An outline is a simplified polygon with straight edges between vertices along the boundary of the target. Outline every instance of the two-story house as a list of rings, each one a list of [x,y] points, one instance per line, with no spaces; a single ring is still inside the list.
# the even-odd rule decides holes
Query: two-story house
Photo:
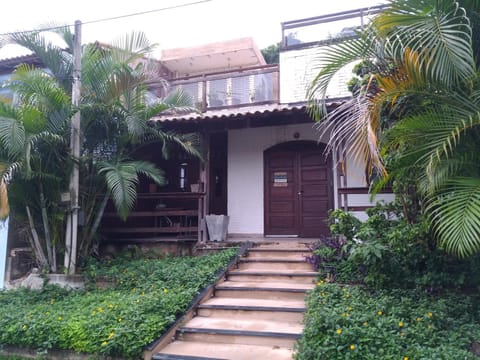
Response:
[[[162,115],[152,119],[152,125],[181,132],[198,132],[202,138],[204,161],[189,159],[178,159],[172,170],[171,189],[179,196],[165,201],[167,207],[177,208],[183,196],[201,199],[199,222],[200,239],[205,240],[204,215],[209,214],[225,214],[229,216],[228,238],[275,237],[317,237],[328,234],[328,214],[331,209],[344,208],[363,218],[365,208],[372,206],[363,167],[353,162],[347,154],[327,154],[324,149],[329,137],[320,138],[315,124],[307,113],[306,90],[319,68],[318,59],[332,41],[338,41],[347,36],[355,36],[354,29],[362,26],[368,17],[381,8],[355,10],[331,15],[282,23],[282,42],[279,64],[268,65],[252,39],[246,38],[188,48],[164,50],[160,60],[172,75],[169,80],[172,88],[180,88],[189,93],[197,106],[198,112],[179,115]],[[351,66],[338,75],[330,90],[327,108],[333,109],[349,96],[346,83],[353,75]],[[195,197],[184,184],[201,183],[199,192]],[[152,197],[164,198],[164,190],[160,189],[160,194],[152,193]],[[374,200],[391,199],[391,195],[380,195]],[[152,157],[156,151],[154,145],[147,156]]]
[[[205,241],[208,237],[204,217],[209,214],[221,214],[229,216],[228,237],[234,239],[257,237],[317,237],[328,234],[328,212],[336,208],[343,208],[362,218],[367,207],[372,206],[363,167],[353,162],[347,154],[325,152],[328,134],[321,137],[316,125],[307,113],[306,90],[321,66],[318,60],[331,42],[355,35],[354,30],[364,25],[369,16],[379,11],[379,6],[282,23],[282,41],[280,49],[279,64],[267,64],[256,44],[250,37],[192,47],[164,50],[160,59],[162,70],[172,89],[180,88],[191,96],[198,112],[164,115],[151,118],[151,125],[182,133],[194,132],[200,135],[203,159],[196,159],[177,153],[167,160],[162,159],[160,144],[153,144],[143,149],[139,156],[155,162],[167,173],[167,185],[160,188],[153,184],[141,183],[136,207],[127,222],[121,222],[110,209],[105,213],[102,231],[107,241],[127,243],[154,239],[156,241],[184,239]],[[333,109],[350,96],[345,83],[353,76],[350,67],[337,76],[329,91],[327,109]],[[36,59],[16,58],[0,61],[0,69],[6,77],[19,62],[30,62]],[[392,195],[379,195],[374,201],[390,199]]]

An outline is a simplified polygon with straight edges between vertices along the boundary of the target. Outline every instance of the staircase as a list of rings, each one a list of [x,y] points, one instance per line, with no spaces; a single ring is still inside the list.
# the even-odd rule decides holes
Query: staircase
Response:
[[[305,260],[304,256],[309,254],[309,250],[304,244],[296,243],[291,244],[270,244],[260,245],[250,249],[245,257],[239,260],[238,267],[227,272],[225,280],[215,286],[214,295],[196,308],[196,315],[183,325],[176,333],[175,339],[158,353],[153,356],[153,360],[211,360],[228,359],[237,360],[246,359],[251,360],[260,359],[291,360],[293,355],[293,345],[300,336],[303,328],[302,321],[305,308],[304,299],[306,291],[314,287],[316,274]]]

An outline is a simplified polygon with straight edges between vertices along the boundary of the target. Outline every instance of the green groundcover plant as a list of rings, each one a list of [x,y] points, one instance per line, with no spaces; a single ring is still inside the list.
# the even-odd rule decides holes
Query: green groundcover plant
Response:
[[[69,291],[53,286],[47,286],[41,291],[21,290],[0,292],[0,347],[6,345],[43,350],[52,349],[66,349],[78,352],[121,356],[131,358],[139,358],[144,347],[158,337],[186,310],[193,299],[203,288],[214,281],[217,272],[225,267],[237,251],[232,249],[217,254],[199,257],[189,257],[158,259],[131,259],[121,258],[100,263],[92,262],[86,266],[86,273],[90,284],[85,291]],[[106,289],[96,289],[91,285],[97,277],[108,278],[116,284],[114,288]]]
[[[416,290],[372,290],[359,286],[342,286],[319,281],[316,288],[308,295],[304,334],[297,344],[296,360],[319,359],[366,359],[402,360],[433,359],[479,359],[471,350],[480,340],[480,295],[452,294],[434,295]]]

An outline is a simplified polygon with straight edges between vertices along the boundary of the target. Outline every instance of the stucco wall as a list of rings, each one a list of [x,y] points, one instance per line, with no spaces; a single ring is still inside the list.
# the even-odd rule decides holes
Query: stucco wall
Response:
[[[300,135],[298,140],[318,140],[319,133],[314,129],[313,124],[292,125],[273,127],[249,128],[229,131],[228,136],[228,213],[230,217],[230,222],[228,232],[232,234],[263,234],[264,230],[264,173],[263,152],[270,147],[280,143],[294,140],[293,134],[297,131]]]
[[[282,51],[280,54],[280,103],[292,103],[305,101],[307,88],[323,66],[320,60],[323,52],[328,51],[328,46],[314,47],[292,50]],[[348,97],[352,95],[347,89],[347,83],[353,76],[352,71],[354,64],[350,64],[339,71],[334,77],[331,82],[326,95],[330,98]]]
[[[300,135],[298,140],[311,140],[318,141],[319,132],[315,130],[313,122],[312,124],[293,125],[273,127],[249,128],[228,131],[228,214],[231,218],[228,230],[229,234],[247,234],[262,235],[264,231],[264,174],[263,151],[277,144],[294,140],[293,134],[297,131]],[[366,187],[363,167],[358,165],[351,159],[347,159],[347,187]],[[348,202],[349,206],[364,206],[371,205],[370,195],[348,195]],[[337,196],[336,165],[333,170],[334,187],[333,191],[335,208],[339,206],[339,200]],[[394,195],[379,195],[372,203],[381,200],[391,201]],[[358,217],[363,220],[367,217],[364,212],[353,212]],[[336,164],[335,157],[332,164]]]

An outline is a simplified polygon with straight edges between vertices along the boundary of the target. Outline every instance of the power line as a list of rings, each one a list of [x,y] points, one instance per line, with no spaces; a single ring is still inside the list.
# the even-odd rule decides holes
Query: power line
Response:
[[[92,24],[97,23],[111,21],[126,18],[149,14],[153,13],[187,7],[209,2],[213,0],[200,0],[192,2],[156,9],[122,15],[106,18],[88,21],[82,23],[82,25]],[[40,32],[58,29],[67,27],[75,25],[73,24],[65,24],[67,25],[62,25],[42,28],[38,29],[30,30],[16,31],[14,32],[0,33],[0,36],[7,36],[26,33]]]

